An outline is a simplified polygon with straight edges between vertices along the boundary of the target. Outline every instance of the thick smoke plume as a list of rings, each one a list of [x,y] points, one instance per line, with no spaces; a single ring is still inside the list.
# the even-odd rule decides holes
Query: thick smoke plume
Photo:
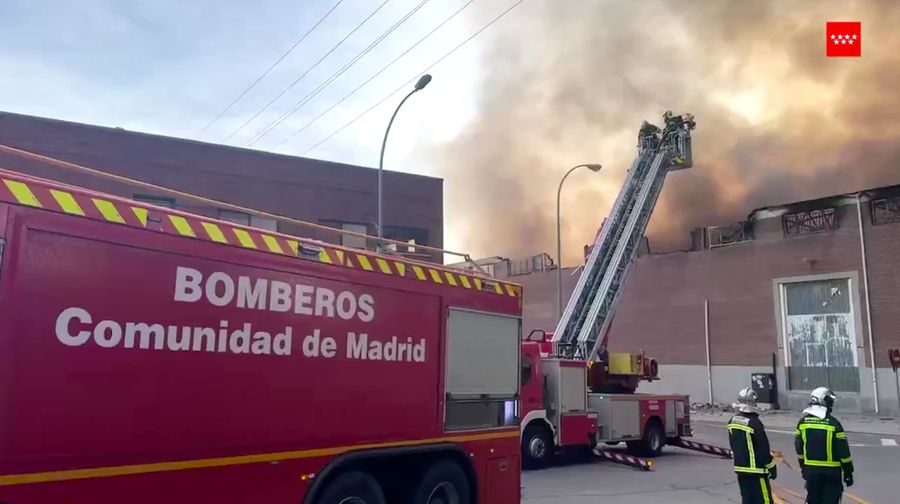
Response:
[[[496,29],[482,56],[482,83],[478,117],[453,141],[440,148],[447,188],[447,217],[451,234],[459,235],[463,247],[478,255],[522,256],[555,249],[555,194],[560,177],[573,164],[598,161],[606,167],[599,175],[585,170],[570,176],[563,191],[564,263],[581,262],[582,245],[589,242],[607,213],[634,156],[637,130],[643,118],[657,121],[666,109],[695,114],[698,125],[694,137],[695,168],[670,174],[647,233],[654,251],[685,248],[690,227],[737,222],[753,208],[900,182],[900,30],[900,2],[848,1],[745,2],[722,0],[578,0],[528,0]],[[862,21],[862,58],[825,58],[825,22],[833,19]]]

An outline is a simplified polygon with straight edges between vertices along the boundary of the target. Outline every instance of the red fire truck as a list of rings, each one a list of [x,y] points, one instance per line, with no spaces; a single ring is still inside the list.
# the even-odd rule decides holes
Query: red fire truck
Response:
[[[379,255],[231,224],[0,170],[0,478],[0,502],[7,504],[278,503],[470,503],[511,504],[519,502],[519,434],[517,414],[520,367],[521,287],[391,255]]]
[[[658,380],[658,368],[655,360],[640,354],[607,352],[606,336],[627,276],[668,172],[692,166],[691,133],[695,123],[691,115],[676,116],[668,112],[664,115],[665,127],[661,128],[644,123],[638,137],[638,154],[627,176],[623,187],[589,251],[580,278],[553,334],[536,331],[523,344],[521,448],[525,465],[542,465],[555,451],[575,447],[591,448],[603,455],[596,447],[601,443],[615,444],[624,441],[632,451],[645,456],[657,456],[667,442],[682,445],[681,438],[692,434],[689,417],[689,397],[680,395],[634,394],[640,380]]]

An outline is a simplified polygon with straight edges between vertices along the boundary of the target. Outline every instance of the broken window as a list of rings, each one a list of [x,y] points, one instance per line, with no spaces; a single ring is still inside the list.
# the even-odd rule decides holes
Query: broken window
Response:
[[[876,225],[896,222],[900,222],[900,196],[896,197],[871,200],[871,205],[872,223]]]
[[[809,234],[838,229],[838,221],[835,208],[826,208],[794,213],[784,215],[782,222],[785,235],[792,236],[796,236]]]

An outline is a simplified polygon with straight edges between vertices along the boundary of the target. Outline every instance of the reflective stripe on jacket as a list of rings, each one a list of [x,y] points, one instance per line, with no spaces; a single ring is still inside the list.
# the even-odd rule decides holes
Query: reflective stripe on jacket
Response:
[[[846,433],[839,421],[829,414],[824,418],[820,418],[813,415],[805,415],[800,419],[795,432],[795,448],[799,459],[802,465],[812,467],[842,468],[849,473],[853,473],[853,465]]]
[[[767,474],[775,464],[770,451],[770,447],[764,427],[757,414],[753,413],[738,413],[729,421],[727,426],[730,446],[733,454],[734,470],[739,473],[760,474]]]

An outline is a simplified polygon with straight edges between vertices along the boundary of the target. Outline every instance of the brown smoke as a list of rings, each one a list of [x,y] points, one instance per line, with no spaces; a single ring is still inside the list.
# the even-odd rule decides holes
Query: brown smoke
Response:
[[[482,57],[479,116],[439,152],[446,180],[448,231],[460,235],[463,247],[478,255],[522,256],[555,249],[555,194],[560,177],[573,164],[599,161],[606,168],[599,174],[573,173],[563,191],[565,263],[581,261],[581,246],[589,242],[607,213],[634,155],[637,129],[643,119],[659,121],[660,114],[667,109],[695,114],[698,126],[694,136],[694,168],[670,174],[647,232],[654,250],[684,248],[689,228],[738,221],[755,207],[823,196],[900,182],[900,30],[900,2],[675,0],[528,0],[508,19],[497,25]],[[825,21],[856,20],[862,21],[863,58],[825,58]]]

